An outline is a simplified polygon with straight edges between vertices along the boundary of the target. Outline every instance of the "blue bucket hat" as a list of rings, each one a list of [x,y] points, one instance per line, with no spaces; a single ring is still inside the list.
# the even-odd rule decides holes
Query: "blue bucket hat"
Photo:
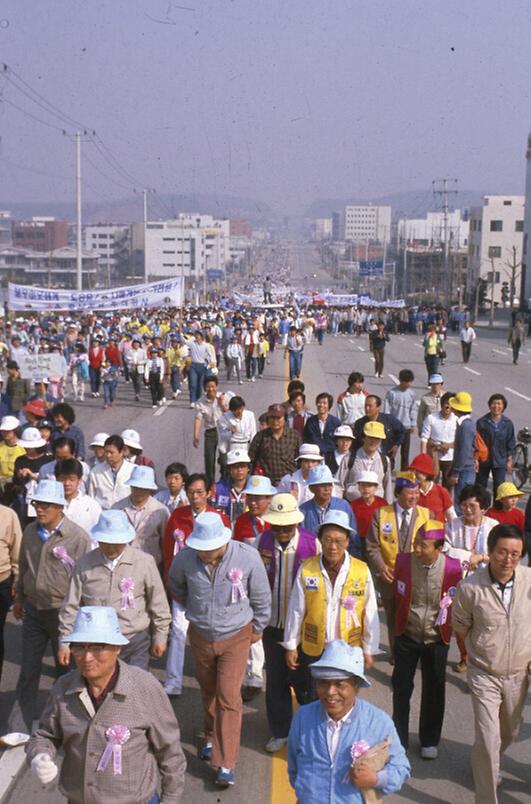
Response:
[[[149,466],[139,465],[135,465],[130,477],[125,482],[126,485],[149,490],[156,491],[158,487],[155,481],[155,476],[153,468]]]
[[[318,679],[343,679],[351,677],[357,677],[362,687],[371,687],[370,683],[364,675],[364,661],[362,649],[357,646],[350,646],[342,640],[338,639],[328,642],[320,659],[310,665],[310,671],[313,678]]]
[[[437,383],[441,383],[441,385],[444,381],[443,378],[441,374],[436,373],[429,376],[429,384]]]
[[[325,465],[319,465],[310,469],[306,483],[308,486],[315,485],[334,484],[335,480],[329,467]]]
[[[228,543],[232,537],[232,533],[230,529],[225,527],[219,514],[215,512],[205,511],[197,516],[195,520],[194,527],[186,542],[186,546],[196,550],[206,551],[218,549]]]
[[[96,541],[112,544],[127,544],[134,540],[136,535],[135,530],[124,511],[123,510],[103,510],[97,523],[91,530],[91,538]]]
[[[109,606],[84,606],[79,608],[74,624],[72,633],[62,638],[60,642],[67,643],[103,644],[120,646],[129,644],[129,641],[120,631],[116,610]]]
[[[67,503],[64,494],[64,489],[63,484],[53,479],[42,479],[37,485],[31,496],[31,502],[38,502],[49,503],[65,507]]]
[[[349,523],[349,518],[346,511],[335,509],[331,509],[324,515],[323,520],[318,529],[318,534],[320,537],[321,529],[327,525],[335,525],[340,527],[349,532],[353,532],[353,530]]]
[[[272,496],[277,493],[277,489],[272,485],[270,480],[268,477],[259,475],[253,475],[248,478],[247,484],[244,490],[247,495],[255,495]]]

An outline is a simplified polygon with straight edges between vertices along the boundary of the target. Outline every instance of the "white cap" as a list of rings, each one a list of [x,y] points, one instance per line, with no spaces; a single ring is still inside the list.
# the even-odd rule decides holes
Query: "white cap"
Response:
[[[335,430],[333,434],[333,438],[340,437],[345,437],[350,438],[354,440],[354,437],[352,429],[349,425],[339,425]]]
[[[136,430],[132,429],[126,429],[120,433],[125,445],[131,448],[136,449],[142,450],[143,448],[140,442],[140,435]]]
[[[246,450],[240,449],[236,449],[228,452],[226,460],[227,466],[240,463],[251,463],[250,458]]]
[[[379,484],[379,479],[377,473],[373,471],[362,471],[356,476],[355,481],[357,483],[369,483],[377,485]]]
[[[105,441],[109,438],[109,434],[102,432],[97,432],[88,446],[92,447],[96,446],[100,447],[104,447]]]
[[[0,424],[0,431],[11,431],[16,429],[20,426],[20,422],[17,417],[10,415],[6,415],[1,419]]]

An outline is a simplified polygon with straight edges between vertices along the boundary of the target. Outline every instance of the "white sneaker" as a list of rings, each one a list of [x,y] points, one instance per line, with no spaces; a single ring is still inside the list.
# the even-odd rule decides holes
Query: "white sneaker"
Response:
[[[424,759],[432,760],[437,759],[438,755],[438,748],[435,746],[431,746],[429,747],[421,747],[420,756]]]
[[[158,405],[160,407],[162,407],[163,403],[163,400],[159,400]]]
[[[269,753],[275,753],[279,751],[287,744],[289,738],[279,738],[271,737],[265,746],[265,750]]]
[[[152,409],[156,409],[157,407],[156,403],[155,405],[154,403],[152,406]]]

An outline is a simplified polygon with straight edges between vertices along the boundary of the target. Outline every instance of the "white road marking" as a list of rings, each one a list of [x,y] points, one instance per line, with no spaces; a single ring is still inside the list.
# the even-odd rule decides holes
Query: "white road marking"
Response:
[[[404,341],[407,339],[403,336],[399,336],[399,338],[400,340]]]
[[[162,406],[157,409],[154,413],[153,416],[159,416],[163,415],[167,408],[171,405],[173,400],[170,400]]]
[[[424,349],[424,348],[421,344],[415,343],[414,346],[420,349]]]
[[[531,397],[529,397],[523,394],[516,390],[509,387],[505,387],[504,389],[527,401],[531,402]]]
[[[393,381],[394,382],[398,384],[398,379],[395,375],[391,374],[388,374],[388,375]]]
[[[481,376],[481,373],[477,371],[466,366],[464,366],[464,370],[466,370],[469,372],[475,374],[473,375]]]
[[[492,351],[498,354],[505,356],[505,352],[503,352],[500,350],[493,348]]]
[[[366,351],[365,350],[364,347],[359,346],[356,348],[362,352]]]
[[[354,340],[353,339],[349,339],[349,342],[353,344],[354,342]]]

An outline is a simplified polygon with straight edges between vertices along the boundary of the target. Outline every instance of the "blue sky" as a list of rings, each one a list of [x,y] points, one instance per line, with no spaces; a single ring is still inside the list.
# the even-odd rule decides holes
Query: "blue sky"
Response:
[[[0,58],[34,88],[68,114],[96,130],[134,181],[115,172],[90,142],[83,145],[84,153],[105,176],[85,162],[86,199],[120,198],[144,184],[163,192],[213,192],[257,197],[282,212],[300,211],[317,197],[374,196],[404,190],[430,188],[432,178],[457,177],[461,188],[523,193],[526,139],[531,123],[530,1],[514,0],[504,4],[490,0],[386,0],[282,0],[86,0],[3,0],[0,9]],[[63,200],[72,197],[74,153],[71,141],[56,130],[29,119],[8,103],[0,104],[0,201]],[[62,123],[30,103],[5,77],[0,79],[1,97],[61,127]]]

